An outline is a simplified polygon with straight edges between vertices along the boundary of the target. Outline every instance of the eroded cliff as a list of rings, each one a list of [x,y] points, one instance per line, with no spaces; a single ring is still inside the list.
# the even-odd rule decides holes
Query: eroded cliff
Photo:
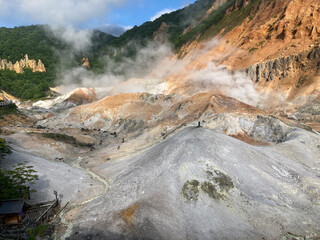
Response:
[[[5,59],[0,59],[0,70],[4,70],[8,69],[9,70],[14,71],[17,73],[22,73],[24,72],[23,68],[28,68],[32,69],[33,72],[46,72],[46,69],[40,58],[37,63],[37,61],[33,59],[29,59],[28,55],[26,54],[23,59],[22,59],[14,64],[10,61],[8,61]]]

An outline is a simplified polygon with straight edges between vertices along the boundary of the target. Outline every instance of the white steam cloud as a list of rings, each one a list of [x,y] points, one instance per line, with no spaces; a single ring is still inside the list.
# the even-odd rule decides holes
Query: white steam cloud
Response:
[[[150,21],[153,21],[165,14],[170,13],[174,11],[176,11],[176,9],[164,9],[158,12],[153,16],[150,18]]]
[[[50,25],[46,27],[47,32],[48,31],[52,34],[58,39],[59,39],[73,48],[71,52],[77,53],[81,51],[83,51],[90,47],[92,43],[91,38],[92,38],[93,30],[77,30],[70,26],[64,27],[60,27],[56,25]]]
[[[108,66],[104,74],[96,75],[85,69],[80,67],[64,73],[61,76],[61,80],[67,86],[69,86],[67,90],[71,90],[78,87],[92,87],[100,89],[104,89],[105,96],[121,93],[135,92],[168,93],[167,82],[168,78],[173,79],[176,77],[178,83],[179,93],[191,95],[201,92],[218,92],[252,105],[256,105],[260,98],[250,78],[243,72],[230,72],[225,66],[217,65],[213,62],[208,63],[207,65],[201,68],[195,64],[198,58],[218,44],[218,40],[214,40],[209,42],[199,49],[192,52],[185,59],[179,59],[175,58],[170,46],[164,44],[162,45],[156,42],[150,42],[148,46],[142,48],[137,46],[137,56],[133,59],[125,59],[120,63],[109,62]],[[121,72],[121,74],[114,74],[114,72]],[[187,86],[185,90],[183,86]]]
[[[122,4],[126,0],[65,0],[61,1],[51,0],[12,0],[8,1],[0,0],[0,4],[1,8],[0,13],[2,16],[5,15],[16,16],[20,18],[28,19],[32,19],[38,23],[58,25],[66,26],[67,25],[75,25],[86,22],[91,19],[96,18],[105,14],[115,5]]]
[[[154,82],[158,83],[163,82],[162,75],[152,79],[148,83],[150,72],[155,69],[156,69],[161,65],[160,62],[168,58],[173,54],[170,47],[166,45],[159,45],[154,42],[150,42],[148,46],[142,48],[137,46],[135,47],[139,48],[138,53],[134,59],[124,58],[122,62],[114,62],[110,59],[103,75],[102,74],[96,75],[82,67],[75,68],[71,70],[65,71],[60,74],[59,82],[63,82],[64,86],[64,93],[80,86],[82,87],[86,87],[102,89],[107,95],[120,93],[143,92],[152,92],[154,86]],[[144,82],[140,80],[144,78]],[[115,74],[119,72],[122,74]]]
[[[190,79],[195,87],[195,91],[198,92],[212,91],[216,90],[221,92],[230,97],[237,99],[246,103],[256,105],[259,100],[259,95],[255,89],[252,80],[243,72],[238,72],[232,73],[226,69],[226,67],[221,65],[217,66],[212,62],[207,65],[207,67],[198,71],[192,72]]]

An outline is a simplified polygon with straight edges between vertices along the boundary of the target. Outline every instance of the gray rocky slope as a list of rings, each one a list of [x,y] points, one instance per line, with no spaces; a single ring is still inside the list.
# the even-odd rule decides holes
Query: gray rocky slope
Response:
[[[283,57],[266,62],[255,64],[249,67],[246,71],[250,78],[255,82],[259,82],[262,80],[271,81],[277,78],[281,80],[289,76],[291,71],[292,72],[300,70],[305,73],[316,72],[320,69],[320,48],[316,47],[309,51],[304,51],[297,55],[292,55],[287,57]]]
[[[100,166],[100,175],[108,179],[111,188],[105,194],[89,203],[74,216],[72,233],[68,239],[279,239],[289,233],[297,235],[312,237],[320,236],[320,157],[320,145],[319,136],[299,129],[294,130],[289,133],[285,142],[267,146],[253,146],[209,129],[199,128],[186,128],[179,133],[137,156],[127,159],[107,162]]]

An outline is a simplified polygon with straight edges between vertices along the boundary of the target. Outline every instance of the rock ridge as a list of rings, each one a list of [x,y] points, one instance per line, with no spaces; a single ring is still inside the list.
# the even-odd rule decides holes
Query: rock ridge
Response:
[[[251,79],[255,82],[266,81],[268,82],[278,78],[280,80],[287,77],[292,73],[301,70],[301,71],[309,74],[313,72],[316,74],[320,71],[320,47],[316,47],[309,51],[304,51],[297,55],[292,55],[285,57],[277,58],[273,60],[265,62],[258,63],[253,65],[246,69],[246,72]]]
[[[8,69],[9,70],[14,71],[17,73],[24,73],[24,68],[28,68],[32,69],[33,72],[46,72],[46,69],[44,65],[40,59],[39,58],[37,63],[37,61],[33,59],[29,59],[28,55],[26,53],[24,57],[24,58],[19,61],[15,61],[17,62],[14,64],[10,61],[8,61],[5,59],[0,59],[0,70],[4,70]]]

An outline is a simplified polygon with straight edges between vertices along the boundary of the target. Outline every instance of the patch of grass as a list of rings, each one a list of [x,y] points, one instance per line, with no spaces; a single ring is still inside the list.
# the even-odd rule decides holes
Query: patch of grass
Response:
[[[47,230],[49,225],[47,224],[43,224],[31,229],[32,228],[28,229],[29,239],[32,240],[36,240],[38,236],[39,237],[41,238],[45,237]]]
[[[217,34],[224,28],[222,27],[217,27],[219,24],[225,17],[227,10],[235,4],[235,0],[227,0],[224,4],[210,14],[207,18],[194,28],[190,31],[185,34],[183,34],[176,39],[173,43],[177,51],[181,50],[180,49],[185,43],[193,41],[200,35],[200,40],[206,40],[206,39],[216,35]]]
[[[305,83],[307,79],[307,76],[303,76],[301,77],[300,77],[298,82],[296,86],[298,88],[302,87]]]
[[[42,133],[41,135],[44,137],[58,141],[70,144],[77,147],[90,147],[88,146],[90,145],[79,142],[72,136],[66,135],[67,134],[53,133]]]
[[[249,50],[250,54],[251,53],[257,50],[259,48],[254,47],[250,49]]]
[[[14,104],[10,104],[12,105],[0,107],[0,117],[2,117],[6,115],[13,114],[14,114],[18,113],[17,106]]]
[[[223,29],[223,34],[225,34],[233,29],[242,23],[246,18],[253,19],[256,13],[261,2],[261,0],[253,0],[246,6],[229,14],[224,14],[223,17],[216,22],[213,22],[207,30],[201,35],[200,40],[206,40],[216,35],[222,31]],[[210,19],[210,16],[207,18]],[[228,9],[224,9],[225,11]]]

